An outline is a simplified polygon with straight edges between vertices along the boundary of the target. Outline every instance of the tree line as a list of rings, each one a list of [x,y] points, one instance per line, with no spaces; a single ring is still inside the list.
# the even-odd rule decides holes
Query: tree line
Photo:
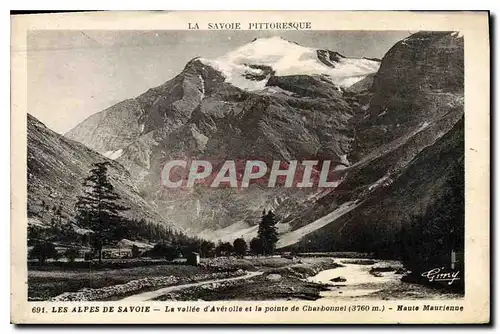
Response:
[[[215,256],[228,256],[232,254],[242,256],[249,252],[255,255],[271,255],[275,252],[278,239],[278,234],[276,226],[277,221],[273,212],[269,210],[267,213],[263,211],[261,219],[259,223],[257,236],[251,239],[249,244],[242,238],[235,239],[232,244],[229,242],[219,242],[218,246],[214,248]]]
[[[72,223],[70,217],[65,217],[62,210],[62,205],[51,207],[43,201],[40,212],[41,219],[50,220],[49,227],[32,225],[28,227],[28,245],[34,246],[29,256],[39,259],[43,263],[48,258],[57,258],[65,254],[56,254],[54,242],[63,242],[67,244],[77,244],[90,247],[101,263],[103,257],[102,250],[105,245],[109,245],[124,239],[174,244],[182,248],[196,249],[202,240],[198,238],[188,236],[183,233],[165,225],[151,222],[144,219],[128,219],[123,214],[130,209],[120,204],[120,198],[109,179],[107,171],[110,162],[93,163],[88,176],[83,183],[84,191],[78,198],[75,206],[76,212],[74,219],[78,226]],[[79,233],[75,230],[79,226],[88,229],[88,233]]]
[[[78,250],[73,246],[63,254],[59,254],[56,250],[53,242],[60,241],[70,244],[77,244],[90,247],[101,263],[103,256],[103,247],[125,239],[149,241],[157,243],[152,249],[142,253],[137,246],[132,247],[132,256],[137,257],[141,255],[173,259],[182,254],[186,255],[191,252],[198,252],[203,257],[238,255],[243,257],[248,251],[257,255],[271,255],[275,252],[278,235],[276,225],[276,217],[272,211],[263,212],[259,224],[257,236],[251,240],[249,244],[242,238],[235,239],[233,243],[227,242],[219,242],[218,246],[213,242],[194,237],[190,237],[165,225],[152,223],[143,219],[137,220],[125,218],[123,214],[130,209],[119,203],[120,198],[109,179],[107,173],[109,162],[101,162],[93,164],[88,177],[83,181],[84,192],[79,196],[75,206],[76,212],[75,220],[79,226],[88,229],[89,233],[77,233],[74,226],[68,218],[63,215],[61,205],[53,207],[52,212],[51,224],[47,229],[39,226],[28,226],[28,243],[34,246],[29,256],[39,259],[40,263],[44,263],[47,258],[58,258],[63,255],[72,261],[78,256]],[[42,212],[46,214],[50,210],[49,206],[42,202]]]

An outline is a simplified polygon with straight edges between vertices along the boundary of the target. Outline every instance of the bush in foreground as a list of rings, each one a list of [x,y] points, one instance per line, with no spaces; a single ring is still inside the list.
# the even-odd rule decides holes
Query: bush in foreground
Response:
[[[70,263],[73,263],[77,257],[78,257],[80,252],[79,252],[78,248],[73,247],[66,250],[65,254],[64,254],[66,258],[67,258]]]
[[[244,256],[246,253],[247,249],[247,245],[246,241],[242,238],[237,238],[236,240],[235,238],[233,245],[233,249],[236,254],[240,256]]]
[[[38,259],[40,265],[46,264],[45,263],[47,259],[59,257],[59,255],[54,245],[55,244],[53,244],[49,242],[44,242],[46,243],[40,243],[36,244],[30,252],[30,257]]]
[[[179,251],[177,247],[170,245],[166,243],[158,243],[149,252],[151,257],[160,258],[164,258],[167,260],[172,261],[178,257],[180,252]]]
[[[222,242],[216,247],[215,252],[217,256],[225,256],[229,257],[231,254],[233,250],[233,246],[231,243],[227,242]]]

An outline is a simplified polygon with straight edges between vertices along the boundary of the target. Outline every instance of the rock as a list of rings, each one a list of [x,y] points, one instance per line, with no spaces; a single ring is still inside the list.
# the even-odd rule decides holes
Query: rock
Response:
[[[396,271],[396,268],[391,266],[387,266],[383,267],[374,267],[369,271],[372,272],[392,272]]]
[[[405,274],[406,272],[407,271],[403,268],[398,268],[395,272],[395,274]]]
[[[270,274],[266,276],[266,280],[271,281],[280,281],[282,278],[283,277],[279,274]]]
[[[333,282],[346,282],[347,280],[347,279],[341,276],[334,278],[329,281]]]

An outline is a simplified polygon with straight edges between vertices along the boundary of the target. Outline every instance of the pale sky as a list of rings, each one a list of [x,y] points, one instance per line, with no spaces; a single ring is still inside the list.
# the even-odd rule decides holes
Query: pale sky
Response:
[[[373,57],[380,58],[397,42],[411,34],[407,31],[224,31],[75,31],[57,31],[33,31],[28,34],[28,111],[53,130],[63,134],[91,115],[125,99],[136,97],[150,88],[160,85],[177,75],[189,60],[195,57],[216,58],[259,37],[279,36],[305,46],[327,49],[352,57]]]

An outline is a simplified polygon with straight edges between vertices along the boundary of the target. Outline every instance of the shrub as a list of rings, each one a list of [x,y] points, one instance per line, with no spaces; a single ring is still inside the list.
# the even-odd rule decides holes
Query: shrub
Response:
[[[131,252],[132,254],[132,258],[139,258],[141,254],[141,252],[139,248],[139,247],[134,244],[132,247]]]
[[[233,246],[228,242],[223,242],[216,247],[216,253],[219,257],[221,255],[230,256],[233,250]]]
[[[44,242],[46,243],[40,243],[36,244],[30,252],[30,257],[39,259],[39,264],[41,265],[45,264],[46,260],[52,258],[57,257],[58,253],[53,243],[48,242]]]
[[[234,240],[233,245],[234,252],[238,255],[243,256],[246,254],[247,249],[247,245],[246,241],[242,238],[238,238]]]
[[[152,257],[163,257],[168,260],[172,261],[178,257],[180,252],[179,252],[178,248],[173,246],[166,243],[157,243],[150,251],[151,258]]]
[[[65,253],[65,256],[71,264],[72,263],[76,260],[75,259],[79,256],[79,249],[75,247],[73,247],[68,249],[67,249]]]
[[[253,238],[250,243],[250,248],[251,252],[257,255],[260,254],[264,253],[263,252],[262,240],[258,238]]]
[[[214,255],[215,245],[216,244],[210,241],[203,241],[201,244],[200,249],[201,257],[210,257]]]

